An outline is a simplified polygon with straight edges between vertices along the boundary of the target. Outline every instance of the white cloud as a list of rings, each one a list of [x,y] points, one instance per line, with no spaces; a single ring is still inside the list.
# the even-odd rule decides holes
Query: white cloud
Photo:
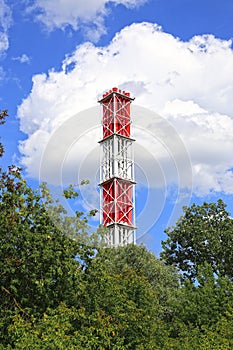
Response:
[[[9,46],[8,37],[6,33],[2,32],[0,32],[0,55],[5,52],[8,48]]]
[[[30,63],[30,56],[29,58],[26,54],[22,54],[21,56],[11,58],[15,61],[19,61],[21,63]]]
[[[4,0],[0,0],[0,24],[1,28],[5,33],[8,30],[12,23],[12,15],[10,7],[6,4]]]
[[[137,117],[137,133],[139,147],[146,149],[141,158],[152,157],[157,163],[158,176],[154,175],[159,186],[167,186],[178,183],[182,186],[191,188],[192,180],[194,192],[201,196],[215,190],[233,194],[233,178],[232,174],[233,162],[232,154],[233,144],[233,107],[232,103],[233,87],[233,52],[231,48],[231,41],[223,41],[211,35],[197,36],[187,42],[183,42],[169,34],[163,32],[157,25],[146,23],[139,23],[124,28],[107,47],[98,47],[89,43],[81,44],[72,55],[66,57],[63,63],[62,70],[57,72],[53,70],[33,77],[33,87],[30,94],[19,107],[18,113],[22,130],[28,135],[28,139],[21,143],[22,161],[31,176],[38,177],[38,166],[42,151],[49,140],[54,152],[53,158],[66,157],[70,150],[60,155],[62,141],[72,148],[70,142],[76,142],[81,135],[88,134],[95,125],[98,129],[98,116],[90,114],[77,115],[71,135],[65,128],[71,117],[82,110],[95,105],[99,94],[114,86],[131,91],[136,97],[135,104],[147,107],[161,115],[163,119],[155,118],[155,122],[145,123],[143,114]],[[97,142],[98,136],[87,141],[79,143],[74,153],[77,161],[75,167],[86,149],[88,153],[88,143]],[[185,146],[192,161],[193,179],[187,170],[188,158],[185,154]],[[62,131],[64,139],[56,139],[54,130]],[[154,146],[149,140],[146,132],[152,132]],[[50,177],[50,181],[53,177],[53,167],[50,163]],[[97,169],[88,167],[91,173]],[[140,135],[140,126],[144,131]],[[73,166],[72,161],[67,163]]]
[[[4,0],[0,0],[0,54],[7,50],[9,46],[8,35],[8,30],[12,23],[12,15],[10,7],[6,4]]]
[[[82,28],[86,33],[87,36],[94,41],[97,41],[101,35],[105,33],[104,20],[105,16],[110,12],[108,5],[116,5],[121,4],[129,8],[137,7],[148,1],[146,0],[90,0],[35,0],[32,5],[28,9],[29,12],[33,11],[36,15],[36,19],[44,24],[48,30],[52,30],[55,28],[63,28],[70,26],[75,30]]]
[[[213,191],[222,192],[229,194],[233,194],[233,172],[229,170],[233,164],[232,152],[233,144],[232,131],[233,133],[233,119],[229,116],[213,112],[211,113],[200,107],[192,101],[185,101],[175,100],[166,104],[164,109],[163,114],[175,126],[177,131],[181,137],[188,150],[191,157],[193,172],[193,189],[196,194],[205,195]]]

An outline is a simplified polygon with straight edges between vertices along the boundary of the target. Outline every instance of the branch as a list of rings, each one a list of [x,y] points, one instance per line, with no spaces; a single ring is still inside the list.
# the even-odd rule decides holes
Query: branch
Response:
[[[2,285],[2,289],[9,295],[13,297],[13,298],[13,300],[17,308],[23,313],[27,316],[30,317],[30,316],[20,305],[15,298],[15,297],[12,296],[11,292],[6,288],[3,286]]]

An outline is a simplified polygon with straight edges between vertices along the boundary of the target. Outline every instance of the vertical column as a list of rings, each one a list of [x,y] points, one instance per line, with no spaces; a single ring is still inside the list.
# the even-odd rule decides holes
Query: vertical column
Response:
[[[106,236],[106,243],[111,246],[125,245],[131,243],[135,243],[134,200],[134,179],[133,154],[132,149],[134,140],[132,139],[130,134],[131,128],[130,105],[133,100],[130,93],[113,88],[113,89],[105,93],[99,102],[102,106],[103,114],[102,122],[103,128],[103,138],[100,142],[101,150],[100,176],[101,198],[101,223],[108,228],[108,232]]]

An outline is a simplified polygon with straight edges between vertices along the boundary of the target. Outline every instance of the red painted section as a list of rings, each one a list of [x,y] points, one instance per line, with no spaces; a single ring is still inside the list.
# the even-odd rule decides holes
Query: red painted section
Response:
[[[132,199],[133,195],[132,190],[132,184],[123,180],[119,180],[113,179],[107,183],[102,185],[103,191],[103,225],[107,225],[115,223],[124,224],[131,226],[133,225],[133,206]]]
[[[102,101],[103,111],[103,139],[113,134],[114,133],[128,137],[130,137],[130,93],[123,91],[123,93],[120,93],[120,90],[114,87],[113,89],[103,95],[104,101]]]
[[[102,205],[103,211],[103,225],[105,226],[116,223],[130,225],[128,226],[133,226],[133,184],[129,181],[119,179],[114,177],[109,181],[101,185],[103,196],[103,201]],[[130,106],[131,100],[129,92],[121,91],[117,87],[113,87],[111,90],[103,94],[103,99],[100,101],[103,108],[103,139],[115,134],[121,135],[126,137],[130,137]]]
[[[112,181],[103,185],[103,224],[106,225],[113,223],[114,223],[115,219],[114,200],[115,196],[114,191],[114,184]]]

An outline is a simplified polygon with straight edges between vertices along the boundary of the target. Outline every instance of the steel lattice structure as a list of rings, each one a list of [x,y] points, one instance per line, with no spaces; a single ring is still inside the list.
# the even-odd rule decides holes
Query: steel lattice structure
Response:
[[[130,93],[113,88],[113,89],[105,93],[99,102],[102,106],[103,114],[102,122],[103,130],[103,138],[100,142],[101,150],[100,178],[101,196],[101,223],[108,228],[108,232],[106,236],[106,241],[109,246],[125,245],[131,243],[135,243],[135,224],[134,201],[134,172],[133,149],[132,145],[134,141],[131,137],[131,128],[130,105],[134,98],[130,97]]]

